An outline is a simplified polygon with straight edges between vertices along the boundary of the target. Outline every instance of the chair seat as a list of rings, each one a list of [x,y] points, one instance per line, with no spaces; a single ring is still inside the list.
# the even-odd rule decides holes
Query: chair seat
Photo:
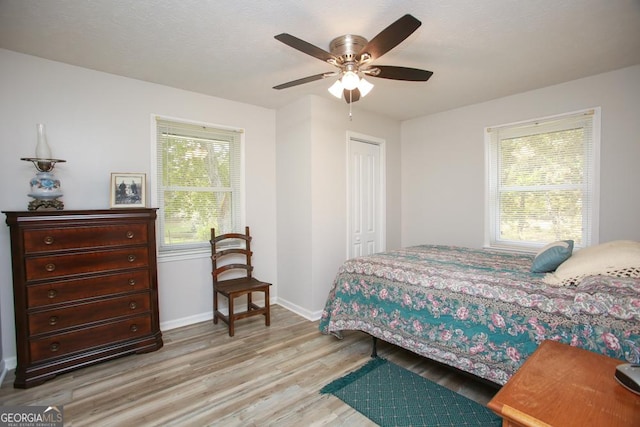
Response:
[[[269,283],[263,282],[253,278],[238,278],[236,279],[231,279],[217,282],[215,286],[216,291],[226,296],[235,293],[243,293],[261,290],[272,285]]]

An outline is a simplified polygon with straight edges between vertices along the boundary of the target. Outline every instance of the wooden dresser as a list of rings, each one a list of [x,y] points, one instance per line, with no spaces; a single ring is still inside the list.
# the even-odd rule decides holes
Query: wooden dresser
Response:
[[[10,229],[14,293],[17,359],[14,388],[27,388],[41,383],[63,372],[128,354],[155,351],[163,346],[159,325],[157,283],[155,225],[156,209],[121,209],[116,210],[98,210],[5,212]]]

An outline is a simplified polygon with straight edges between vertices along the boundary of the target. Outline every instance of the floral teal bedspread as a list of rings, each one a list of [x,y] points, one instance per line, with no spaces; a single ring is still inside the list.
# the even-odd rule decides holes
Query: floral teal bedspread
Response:
[[[543,340],[550,339],[631,362],[640,363],[640,279],[593,276],[585,278],[577,286],[553,287],[542,282],[543,274],[529,273],[533,255],[446,246],[423,245],[348,260],[340,268],[329,295],[319,326],[322,333],[340,336],[342,330],[359,330],[432,359],[449,365],[499,384],[504,384]]]

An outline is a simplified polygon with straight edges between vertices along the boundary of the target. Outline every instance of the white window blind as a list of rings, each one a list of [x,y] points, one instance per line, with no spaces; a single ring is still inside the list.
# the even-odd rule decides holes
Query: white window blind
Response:
[[[593,126],[599,110],[589,110],[550,118],[492,128],[488,128],[488,168],[489,246],[523,249],[533,249],[551,241],[571,239],[577,248],[591,245],[596,227],[597,196],[596,163],[600,137],[594,133],[600,126]]]
[[[217,128],[156,118],[157,174],[157,196],[159,211],[159,250],[164,251],[203,248],[209,248],[210,230],[214,226],[217,234],[236,231],[241,224],[241,177],[241,131]]]

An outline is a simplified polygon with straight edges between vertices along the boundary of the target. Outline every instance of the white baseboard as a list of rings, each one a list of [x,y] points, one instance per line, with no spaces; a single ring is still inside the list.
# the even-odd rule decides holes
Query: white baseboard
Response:
[[[0,385],[2,384],[6,375],[8,371],[7,367],[6,366],[5,360],[1,359],[0,360]]]
[[[2,363],[4,363],[4,368],[7,370],[11,370],[16,368],[17,364],[17,356],[12,356],[14,357],[10,357],[3,360]]]
[[[212,311],[207,312],[199,314],[178,319],[168,321],[160,323],[160,327],[161,331],[166,331],[177,328],[197,323],[203,322],[208,320],[212,320],[213,316]]]
[[[316,321],[320,319],[322,314],[322,310],[313,312],[281,298],[278,298],[277,304],[283,307],[311,321]]]
[[[213,311],[207,311],[209,312],[202,313],[195,315],[173,320],[160,323],[160,327],[161,331],[166,331],[177,328],[189,325],[206,321],[212,321],[213,317]],[[221,304],[220,310],[222,313],[227,314],[229,308]],[[237,306],[236,305],[237,311],[241,311],[246,310],[247,306],[245,304]],[[272,305],[278,303],[274,297],[270,299]],[[263,300],[255,300],[255,303],[262,304]]]

